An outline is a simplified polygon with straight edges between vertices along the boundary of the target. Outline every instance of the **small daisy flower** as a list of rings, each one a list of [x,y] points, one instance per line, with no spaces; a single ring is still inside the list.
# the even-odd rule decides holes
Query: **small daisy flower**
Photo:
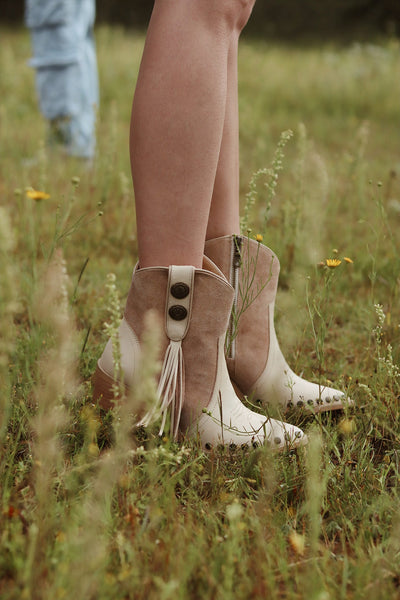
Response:
[[[353,264],[354,261],[350,258],[348,257],[344,257],[344,260],[346,263]]]
[[[36,190],[32,188],[26,191],[26,195],[30,198],[37,201],[44,200],[46,200],[50,198],[50,194],[49,194],[45,192]]]
[[[326,266],[330,268],[335,268],[340,265],[342,261],[339,259],[326,259]]]
[[[257,234],[255,237],[256,241],[258,242],[262,242],[263,240],[263,236],[261,234]]]

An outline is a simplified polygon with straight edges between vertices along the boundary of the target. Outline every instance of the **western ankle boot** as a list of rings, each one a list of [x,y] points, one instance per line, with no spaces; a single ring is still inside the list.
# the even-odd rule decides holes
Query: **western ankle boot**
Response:
[[[296,375],[288,365],[279,347],[274,326],[274,307],[280,267],[278,259],[269,248],[245,236],[229,235],[207,241],[205,245],[205,253],[221,270],[234,289],[234,302],[226,343],[226,355],[229,374],[234,385],[245,395],[266,404],[276,405],[285,410],[293,407],[318,412],[342,409],[345,402],[351,403],[342,392],[332,388],[307,381]]]
[[[158,314],[164,330],[161,351],[163,361],[158,388],[158,404],[139,423],[146,426],[158,415],[162,414],[161,435],[169,412],[170,418],[171,435],[177,440],[178,434],[199,439],[204,448],[217,444],[253,445],[266,443],[277,449],[291,448],[306,443],[306,437],[300,429],[292,425],[268,418],[245,407],[236,395],[229,378],[224,353],[225,337],[232,306],[234,291],[223,275],[206,257],[202,269],[186,266],[135,268],[123,318],[119,329],[121,364],[123,383],[128,391],[133,387],[135,377],[140,376],[140,349],[144,326],[144,314],[151,309]],[[114,380],[113,376],[114,368],[111,339],[109,340],[98,363],[94,378],[94,400],[106,409],[112,406]]]

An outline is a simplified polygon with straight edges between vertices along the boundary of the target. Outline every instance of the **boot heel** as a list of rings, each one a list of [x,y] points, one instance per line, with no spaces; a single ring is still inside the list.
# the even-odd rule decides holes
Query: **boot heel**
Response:
[[[92,378],[93,390],[93,402],[97,404],[101,408],[107,411],[113,408],[114,404],[114,395],[113,388],[115,381],[109,376],[105,373],[97,366],[94,374]]]

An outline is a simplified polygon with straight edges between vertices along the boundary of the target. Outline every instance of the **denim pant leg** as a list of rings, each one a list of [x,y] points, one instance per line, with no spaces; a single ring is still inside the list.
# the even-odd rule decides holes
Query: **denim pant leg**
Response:
[[[94,0],[40,0],[35,2],[31,0],[27,5],[27,24],[31,26],[33,51],[34,55],[30,63],[36,70],[36,84],[41,112],[49,121],[58,122],[62,130],[67,152],[73,155],[85,157],[93,156],[95,148],[95,130],[96,108],[99,98],[96,56],[93,32],[95,13]]]

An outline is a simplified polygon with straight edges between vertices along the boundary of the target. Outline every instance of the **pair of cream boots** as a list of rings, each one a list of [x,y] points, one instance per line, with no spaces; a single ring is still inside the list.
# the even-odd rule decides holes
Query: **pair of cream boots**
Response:
[[[159,404],[140,423],[147,424],[157,415],[162,414],[162,430],[169,411],[171,432],[175,439],[180,435],[198,438],[206,448],[216,444],[254,445],[267,444],[278,450],[306,444],[307,438],[299,427],[266,417],[247,408],[238,397],[245,395],[265,405],[278,404],[283,411],[291,407],[305,408],[314,412],[341,409],[345,400],[344,393],[309,382],[297,376],[286,363],[278,344],[274,327],[274,305],[279,273],[279,261],[270,249],[246,237],[233,235],[206,241],[203,269],[186,266],[135,268],[123,318],[119,330],[121,361],[124,385],[129,389],[140,371],[140,346],[143,333],[145,312],[155,310],[164,324],[162,347],[163,364],[158,387]],[[113,396],[114,372],[112,347],[110,339],[98,363],[94,379],[94,400],[107,409],[111,405]]]

